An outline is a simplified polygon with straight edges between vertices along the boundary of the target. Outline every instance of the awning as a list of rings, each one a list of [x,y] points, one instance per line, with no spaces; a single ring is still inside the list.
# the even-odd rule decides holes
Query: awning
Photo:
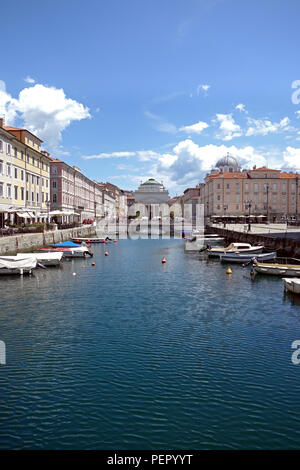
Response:
[[[17,212],[15,213],[19,216],[17,217],[24,218],[34,218],[36,217],[34,213],[27,211],[25,212]]]

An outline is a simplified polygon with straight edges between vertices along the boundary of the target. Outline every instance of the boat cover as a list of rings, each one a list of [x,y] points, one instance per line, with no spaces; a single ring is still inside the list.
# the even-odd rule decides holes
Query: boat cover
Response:
[[[79,247],[82,245],[73,242],[71,241],[67,241],[65,242],[64,242],[53,244],[51,246],[56,247],[60,247],[64,248],[62,247],[71,248]]]
[[[37,259],[32,257],[33,258],[31,258],[16,260],[1,258],[0,259],[0,269],[31,269],[35,268],[37,263]]]

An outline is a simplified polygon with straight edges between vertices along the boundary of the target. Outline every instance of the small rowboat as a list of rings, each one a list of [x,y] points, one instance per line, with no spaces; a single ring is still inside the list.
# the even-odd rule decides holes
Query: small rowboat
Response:
[[[232,253],[227,253],[220,255],[220,258],[221,262],[239,263],[244,264],[242,263],[247,263],[255,260],[260,261],[274,260],[277,256],[277,252],[271,252],[273,253],[254,254]]]
[[[300,277],[300,260],[291,258],[277,258],[274,263],[266,261],[264,262],[259,262],[254,260],[253,264],[256,272],[262,274],[275,275],[283,277]]]
[[[300,295],[300,279],[296,278],[283,278],[284,286],[285,290],[296,294]]]

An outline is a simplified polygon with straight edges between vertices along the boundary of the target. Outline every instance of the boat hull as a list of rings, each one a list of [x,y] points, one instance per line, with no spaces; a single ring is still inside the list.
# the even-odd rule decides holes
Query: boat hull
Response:
[[[291,277],[300,277],[300,266],[288,266],[272,264],[268,265],[269,264],[254,264],[254,268],[257,273],[262,274],[272,275],[279,276],[284,277],[282,276]]]
[[[239,254],[237,253],[220,255],[220,258],[221,262],[238,263],[242,264],[245,263],[250,262],[255,259],[258,261],[264,261],[276,259],[277,255],[275,251],[271,253],[261,254],[252,255],[254,254],[249,255],[245,254]]]
[[[300,295],[300,279],[290,278],[287,279],[285,278],[283,279],[284,283],[285,290],[291,292],[295,294]]]
[[[222,251],[219,249],[215,249],[208,250],[208,256],[211,257],[220,257],[221,255],[234,253],[238,253],[250,255],[253,255],[262,253],[264,247],[262,246],[258,247],[253,247],[249,249],[243,250],[226,250]]]

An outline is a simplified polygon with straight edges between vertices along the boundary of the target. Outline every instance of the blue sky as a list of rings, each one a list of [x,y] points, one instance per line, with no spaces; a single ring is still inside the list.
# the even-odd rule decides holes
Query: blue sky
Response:
[[[45,148],[71,165],[76,164],[90,177],[102,181],[110,181],[125,189],[135,189],[142,179],[153,176],[165,183],[172,195],[181,193],[184,188],[197,184],[220,156],[229,152],[239,158],[244,167],[263,164],[300,169],[300,91],[299,23],[300,5],[297,0],[263,0],[259,1],[215,0],[117,0],[64,1],[40,2],[29,0],[1,6],[2,26],[2,64],[0,76],[0,114],[5,114],[7,123],[26,126],[43,138]]]

